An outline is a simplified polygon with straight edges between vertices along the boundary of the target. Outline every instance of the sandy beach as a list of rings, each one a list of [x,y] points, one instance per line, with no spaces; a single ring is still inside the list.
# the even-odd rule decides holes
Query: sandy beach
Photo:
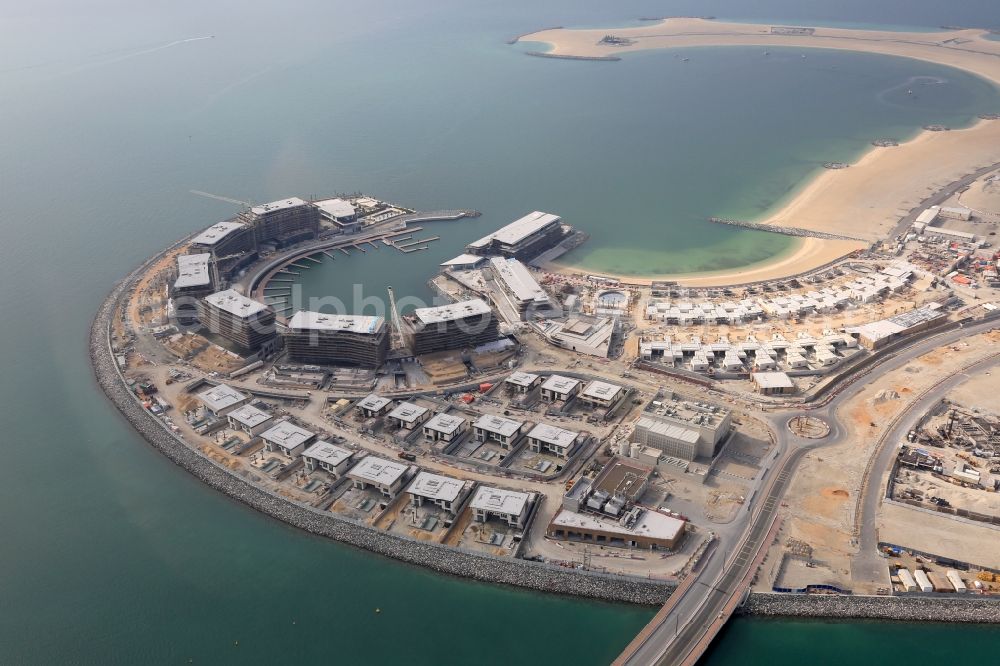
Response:
[[[821,231],[875,242],[886,237],[897,221],[933,192],[966,175],[1000,160],[1000,121],[980,121],[966,129],[936,132],[925,131],[896,147],[874,147],[847,169],[827,170],[817,176],[782,208],[758,222]],[[616,56],[628,51],[705,46],[759,46],[839,49],[914,58],[965,70],[1000,85],[1000,41],[985,40],[982,29],[918,33],[815,28],[813,34],[772,34],[770,26],[681,18],[654,22],[635,28],[576,30],[563,29],[547,30],[523,36],[520,41],[547,43],[552,54],[582,56]],[[737,270],[702,274],[646,276],[642,279],[618,276],[629,282],[647,282],[653,279],[677,280],[692,286],[710,286],[780,278],[817,268],[866,245],[859,242],[806,239],[799,240],[792,251],[767,262]],[[631,41],[626,46],[600,43],[608,33]],[[561,271],[580,272],[566,265],[552,264]]]

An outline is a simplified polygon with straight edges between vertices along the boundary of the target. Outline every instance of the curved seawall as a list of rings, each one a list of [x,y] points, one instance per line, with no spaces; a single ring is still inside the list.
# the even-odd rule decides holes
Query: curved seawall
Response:
[[[175,463],[215,489],[267,515],[313,534],[326,537],[401,561],[420,565],[436,571],[486,582],[510,585],[542,591],[581,596],[607,601],[654,605],[663,603],[675,587],[668,582],[580,571],[537,562],[478,554],[443,545],[417,541],[379,530],[335,514],[297,503],[261,488],[203,456],[184,440],[170,432],[161,421],[144,408],[127,386],[114,358],[109,337],[110,327],[122,299],[128,295],[136,278],[162,254],[146,262],[115,287],[100,307],[91,328],[89,349],[97,380],[104,392],[124,416],[149,443]]]

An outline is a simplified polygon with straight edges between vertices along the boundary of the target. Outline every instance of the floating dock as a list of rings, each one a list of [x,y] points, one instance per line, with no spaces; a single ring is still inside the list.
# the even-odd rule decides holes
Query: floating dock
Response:
[[[312,268],[308,265],[296,263],[295,264],[294,262],[287,265],[293,266],[297,268],[303,269],[307,269]]]
[[[366,253],[366,249],[362,247],[358,244],[357,243],[350,246],[352,247],[362,252],[362,253]]]
[[[278,274],[299,275],[300,273],[293,271],[292,271],[285,269],[281,269],[275,272]]]
[[[345,248],[341,247],[340,247],[336,249],[338,249],[345,254],[345,255],[350,256],[350,255]]]
[[[426,250],[429,246],[425,245],[414,247],[412,245],[405,248],[398,248],[401,252],[405,253],[409,253],[421,250]]]
[[[315,256],[306,256],[305,258],[318,264],[324,263],[320,260],[313,257]]]
[[[335,259],[335,256],[326,250],[322,250],[322,253],[331,259]]]

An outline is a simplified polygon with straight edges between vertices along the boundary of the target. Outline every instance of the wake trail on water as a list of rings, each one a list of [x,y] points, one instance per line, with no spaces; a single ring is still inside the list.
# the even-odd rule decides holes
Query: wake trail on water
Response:
[[[119,56],[85,64],[76,67],[63,73],[63,76],[73,74],[119,63],[124,61],[169,49],[182,45],[190,43],[213,39],[215,35],[209,35],[176,40],[155,46],[143,48],[125,53]]]

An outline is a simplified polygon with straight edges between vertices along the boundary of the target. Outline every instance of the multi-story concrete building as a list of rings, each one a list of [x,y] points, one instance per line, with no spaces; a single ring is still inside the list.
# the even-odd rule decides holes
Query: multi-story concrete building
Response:
[[[530,260],[544,251],[553,247],[563,240],[566,234],[559,216],[543,212],[535,211],[470,244],[467,249],[470,253],[483,256],[496,255],[523,260]]]
[[[350,468],[353,463],[354,452],[325,441],[317,441],[307,448],[302,454],[304,465],[307,470],[312,471],[319,469],[328,473],[336,479],[341,478]]]
[[[360,400],[355,406],[361,413],[364,418],[375,418],[386,414],[391,408],[393,402],[391,399],[383,397],[373,393]]]
[[[474,519],[479,522],[485,522],[492,517],[498,518],[511,526],[523,529],[526,525],[530,513],[530,509],[536,498],[535,493],[526,493],[486,486],[480,486],[469,505],[474,510]]]
[[[588,383],[586,387],[581,391],[580,398],[586,403],[595,408],[608,408],[614,405],[625,396],[625,389],[621,386],[601,381],[595,380]]]
[[[527,434],[529,450],[536,452],[548,451],[561,458],[568,459],[576,450],[579,433],[547,424],[538,424]]]
[[[268,353],[276,349],[275,314],[271,307],[260,302],[246,297],[232,289],[208,295],[197,303],[200,321],[205,328],[251,352],[258,351]]]
[[[476,439],[481,442],[496,441],[504,448],[509,449],[518,438],[524,426],[523,422],[517,421],[499,416],[487,414],[482,416],[474,422],[473,426]]]
[[[290,198],[252,207],[245,217],[246,221],[254,229],[254,236],[257,243],[272,243],[279,246],[286,246],[316,236],[319,230],[319,209],[313,204],[296,197]]]
[[[252,228],[242,221],[230,220],[216,223],[191,240],[191,251],[210,253],[216,259],[238,254],[255,251],[256,247]]]
[[[553,374],[541,384],[541,397],[543,401],[550,402],[560,401],[565,402],[579,393],[581,386],[581,381],[574,378]]]
[[[420,471],[406,490],[411,496],[411,503],[417,507],[422,506],[427,501],[453,514],[466,498],[474,485],[471,481],[463,481],[424,471]]]
[[[315,203],[322,219],[327,221],[336,229],[343,233],[353,233],[361,228],[361,221],[358,216],[356,208],[349,202],[340,198],[334,198],[317,201]]]
[[[461,435],[466,429],[467,420],[463,418],[455,415],[441,413],[434,416],[425,423],[423,427],[423,432],[425,439],[432,441],[451,442]]]
[[[250,398],[225,384],[221,384],[198,394],[197,396],[207,410],[217,417],[221,417],[245,404]]]
[[[182,325],[189,325],[198,321],[197,300],[214,292],[218,283],[212,258],[209,253],[194,254],[181,255],[177,256],[177,274],[170,291],[172,308],[177,322]]]
[[[282,328],[281,333],[289,357],[300,362],[325,365],[346,365],[376,368],[383,364],[389,349],[389,332],[384,318],[372,316],[337,315],[306,311],[298,311],[292,317],[287,326]]]
[[[537,386],[541,383],[541,375],[525,372],[517,371],[508,376],[503,383],[514,392],[523,394],[531,392]]]
[[[405,464],[368,455],[348,471],[347,476],[352,479],[354,488],[362,489],[373,487],[386,497],[395,498],[403,488],[411,473],[411,467]]]
[[[642,415],[636,422],[631,441],[658,449],[668,456],[688,461],[712,458],[725,438],[729,435],[731,428],[731,412],[722,406],[691,400],[668,391],[659,393],[645,408]]]
[[[496,341],[498,337],[496,318],[489,306],[481,298],[435,307],[417,308],[412,315],[405,320],[403,333],[409,347],[415,355],[419,355],[448,350],[470,348]]]
[[[530,273],[522,262],[512,258],[491,257],[490,264],[495,282],[500,288],[501,296],[519,316],[522,320],[536,314],[548,315],[552,309],[552,302],[549,296]]]

